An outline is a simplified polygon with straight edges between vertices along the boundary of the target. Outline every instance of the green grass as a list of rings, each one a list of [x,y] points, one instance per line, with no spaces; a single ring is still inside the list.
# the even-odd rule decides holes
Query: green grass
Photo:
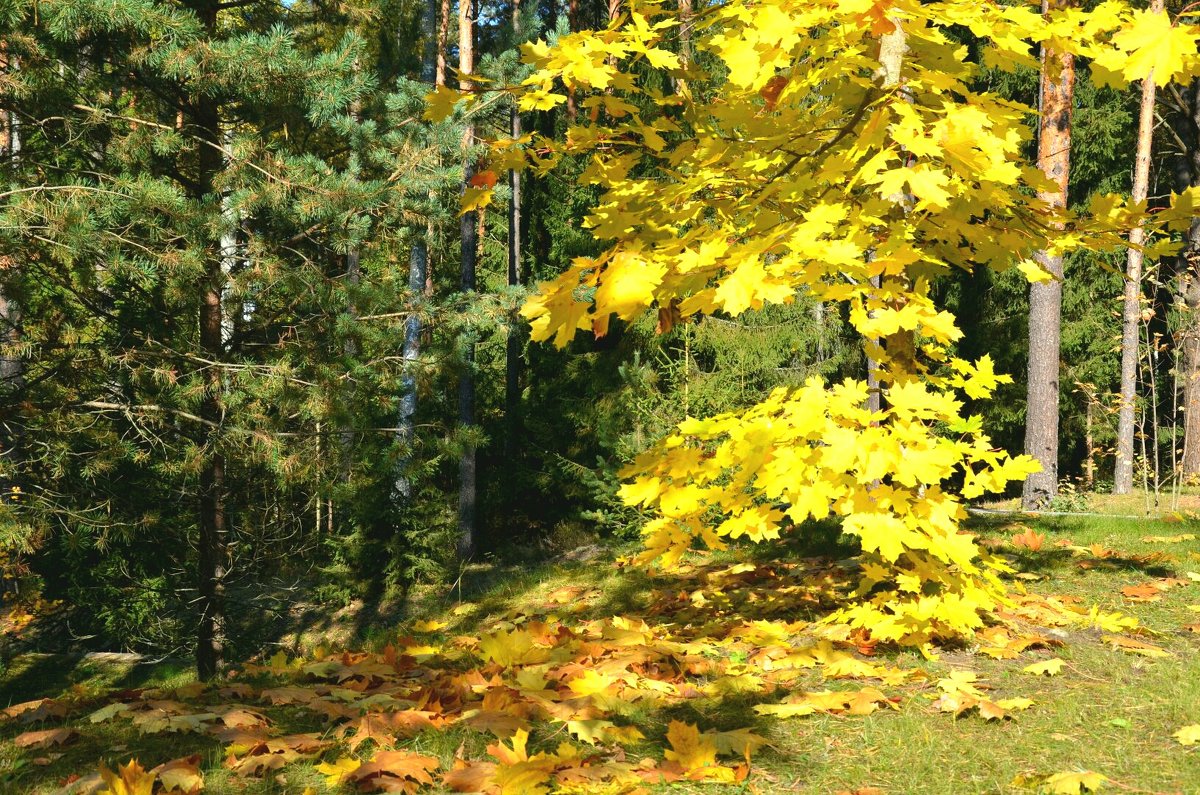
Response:
[[[1098,629],[1067,629],[1059,648],[1029,651],[1014,660],[995,660],[963,648],[927,661],[911,652],[889,652],[901,666],[924,668],[934,680],[954,669],[972,669],[1000,698],[1026,696],[1037,703],[1011,720],[990,723],[971,713],[957,719],[932,707],[937,691],[930,683],[883,688],[900,699],[900,708],[861,717],[813,716],[783,721],[756,716],[751,706],[780,695],[694,699],[664,710],[641,709],[630,716],[649,738],[629,753],[661,758],[662,738],[672,718],[720,730],[752,726],[772,743],[754,755],[752,777],[743,785],[678,784],[673,791],[828,793],[873,786],[887,793],[1007,793],[1018,774],[1094,770],[1112,779],[1111,792],[1200,793],[1200,752],[1181,746],[1170,736],[1183,725],[1200,722],[1200,636],[1183,628],[1200,622],[1200,583],[1188,581],[1187,572],[1200,572],[1200,541],[1153,542],[1142,537],[1200,534],[1198,523],[1081,517],[1054,517],[1019,521],[981,520],[974,526],[983,538],[1002,541],[1026,526],[1047,535],[1038,551],[998,547],[1025,576],[1012,584],[1041,593],[1077,596],[1087,604],[1137,617],[1148,633],[1141,638],[1166,650],[1171,657],[1151,658],[1120,652],[1103,643]],[[191,753],[202,753],[208,793],[326,792],[324,781],[310,762],[290,765],[279,779],[245,780],[231,776],[221,767],[223,752],[215,740],[197,734],[137,736],[123,720],[93,725],[75,720],[84,736],[54,753],[21,751],[10,742],[18,732],[43,726],[0,725],[0,793],[53,792],[69,774],[90,772],[101,759],[111,765],[135,755],[148,766]],[[603,558],[586,563],[513,568],[475,567],[463,580],[462,597],[468,606],[451,613],[460,593],[424,598],[419,609],[427,617],[449,615],[455,623],[445,633],[464,634],[491,626],[522,605],[543,605],[560,587],[579,586],[586,590],[560,607],[580,617],[642,614],[649,606],[649,592],[664,583]],[[42,696],[66,696],[86,702],[105,690],[145,687],[179,687],[191,674],[175,665],[126,668],[28,658],[17,660],[0,681],[0,705]],[[462,745],[467,757],[484,758],[487,739],[475,732],[453,729],[416,736],[404,746],[439,757],[447,768]],[[1120,590],[1166,576],[1187,580],[1154,602],[1132,603]],[[296,708],[266,708],[281,731],[325,731],[329,727]],[[1067,662],[1060,676],[1035,677],[1020,671],[1027,663],[1053,656]],[[550,750],[566,737],[535,728],[530,748]],[[817,546],[796,544],[786,553],[798,557],[821,551],[845,555],[823,539]],[[808,689],[861,687],[853,682],[823,682],[815,675],[799,685]],[[396,637],[396,630],[377,629],[369,645],[381,647]],[[1055,545],[1070,540],[1072,547],[1097,547],[1100,556]],[[774,553],[762,548],[738,553],[766,558]]]

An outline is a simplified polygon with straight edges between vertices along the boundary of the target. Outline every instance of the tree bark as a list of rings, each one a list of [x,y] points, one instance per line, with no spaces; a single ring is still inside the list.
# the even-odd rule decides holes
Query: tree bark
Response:
[[[1054,277],[1050,280],[1031,285],[1030,300],[1026,430],[1024,451],[1040,463],[1042,470],[1026,478],[1021,503],[1025,510],[1041,509],[1057,492],[1061,313],[1063,264],[1062,257],[1043,251],[1036,256],[1040,265]],[[1038,146],[1038,166],[1055,184],[1055,190],[1039,193],[1038,198],[1053,208],[1066,208],[1070,162],[1071,128],[1074,81],[1074,60],[1072,55],[1053,51],[1043,45],[1041,54],[1040,115]],[[1043,12],[1066,5],[1066,0],[1043,0]]]
[[[903,60],[907,52],[907,34],[898,19],[893,19],[894,30],[881,36],[879,42],[879,70],[875,76],[884,92],[901,88]],[[875,359],[868,346],[866,357],[867,372],[866,377],[868,390],[867,409],[874,414],[884,410],[882,375],[883,369],[880,362]],[[872,287],[876,290],[882,289],[882,276],[873,274],[869,280]],[[887,350],[887,340],[875,339],[871,341]]]
[[[436,44],[436,58],[434,82],[436,86],[444,86],[446,82],[447,66],[447,55],[449,24],[449,20],[451,9],[451,0],[441,0],[439,5],[440,11],[438,21]],[[433,3],[438,0],[428,0]]]
[[[432,221],[426,226],[425,235],[414,240],[410,253],[408,287],[410,301],[404,327],[402,393],[400,402],[396,438],[401,450],[393,480],[393,500],[405,503],[411,501],[412,487],[410,470],[412,459],[412,446],[415,439],[415,418],[418,400],[417,395],[416,370],[419,359],[423,332],[420,311],[422,298],[431,286],[429,278],[429,247],[433,232]],[[439,27],[439,7],[445,14],[449,11],[443,0],[426,0],[423,15],[424,41],[421,78],[424,82],[434,81],[440,73],[444,81],[444,16]]]
[[[1181,257],[1181,291],[1186,311],[1182,344],[1184,427],[1183,452],[1181,462],[1181,475],[1185,482],[1195,481],[1200,474],[1200,219],[1194,219],[1189,230],[1188,244]]]
[[[476,508],[477,496],[476,448],[469,438],[465,442],[460,458],[460,481],[457,552],[461,561],[473,558],[477,548]],[[463,334],[462,342],[463,368],[459,385],[459,428],[470,435],[475,428],[475,341],[473,332],[468,331]],[[466,211],[460,219],[461,257],[461,291],[468,295],[475,292],[478,249],[478,213]],[[474,85],[468,76],[474,72],[474,47],[473,34],[474,18],[472,0],[459,0],[459,70],[464,77],[460,82],[460,90],[473,91]],[[475,173],[471,150],[475,141],[475,128],[473,122],[467,122],[463,138],[464,160],[464,190]]]
[[[24,382],[25,368],[24,358],[14,350],[19,345],[21,336],[21,311],[19,301],[10,289],[0,290],[0,367],[0,390],[7,404],[6,411],[13,420],[0,428],[0,454],[5,460],[4,473],[0,480],[0,498],[8,505],[19,499],[20,473],[22,457],[20,423],[16,421],[14,408],[19,402]],[[20,137],[15,113],[4,110],[0,112],[0,158],[15,168],[20,150]],[[6,73],[15,71],[15,59],[10,59],[5,43],[0,41],[0,68]],[[20,265],[9,256],[0,258],[5,271],[11,275],[19,274]]]
[[[1135,425],[1134,418],[1140,346],[1139,325],[1141,321],[1142,277],[1144,256],[1139,247],[1145,242],[1145,228],[1140,225],[1130,232],[1130,247],[1127,254],[1122,322],[1121,377],[1116,454],[1113,494],[1127,494],[1133,489],[1133,460]],[[1142,82],[1132,195],[1135,202],[1143,202],[1147,199],[1153,136],[1155,104],[1155,84],[1151,73]],[[1164,14],[1164,0],[1152,0],[1150,8],[1152,13]]]
[[[197,671],[201,680],[209,680],[223,669],[226,633],[225,584],[228,562],[228,551],[225,506],[225,461],[219,449],[220,441],[215,427],[220,423],[222,411],[222,372],[220,366],[208,365],[202,371],[206,389],[198,413],[206,420],[201,441],[204,452],[198,499],[199,540],[198,549],[200,612],[196,653]],[[210,241],[203,279],[199,286],[200,302],[198,317],[200,350],[209,362],[220,362],[224,359],[222,298],[225,281],[224,260],[219,249],[219,241]],[[215,98],[202,94],[192,97],[193,124],[202,140],[198,148],[197,200],[212,199],[214,180],[223,168],[219,107]],[[215,2],[202,2],[193,7],[210,37],[216,37],[218,8]]]
[[[568,87],[567,92],[566,111],[567,121],[568,125],[573,125],[577,119],[578,109],[575,97],[574,87]],[[579,30],[578,9],[578,0],[567,0],[568,32],[575,32]]]
[[[505,456],[509,463],[513,462],[519,450],[519,439],[521,431],[521,378],[524,367],[522,355],[523,341],[522,327],[515,316],[510,319],[506,342],[505,414],[506,423]],[[521,235],[522,188],[520,171],[514,169],[509,171],[509,180],[511,197],[508,218],[508,246],[507,283],[509,287],[518,287],[522,282]],[[515,140],[522,135],[522,120],[515,100],[509,110],[510,134]],[[512,10],[512,20],[514,39],[519,39],[521,31],[520,16],[520,0],[514,0]]]
[[[1182,368],[1181,379],[1183,383],[1184,436],[1181,460],[1181,477],[1186,481],[1195,481],[1200,475],[1200,217],[1191,223],[1185,250],[1180,254],[1178,267],[1181,293],[1185,309],[1182,337]],[[1185,141],[1189,150],[1185,155],[1181,167],[1191,185],[1200,187],[1200,78],[1191,83],[1186,96],[1188,118],[1186,124],[1180,125],[1186,133]]]

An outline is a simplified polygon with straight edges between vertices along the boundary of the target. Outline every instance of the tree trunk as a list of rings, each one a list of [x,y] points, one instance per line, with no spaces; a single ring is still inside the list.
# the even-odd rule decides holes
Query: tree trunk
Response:
[[[403,349],[404,370],[396,438],[402,450],[393,479],[393,499],[407,504],[411,499],[412,491],[410,470],[412,458],[411,450],[415,437],[415,417],[417,409],[417,386],[415,373],[419,358],[423,331],[420,313],[421,299],[431,287],[429,279],[429,246],[433,231],[432,222],[426,226],[425,237],[419,237],[414,241],[410,254],[408,287],[410,301],[405,325]],[[426,0],[423,15],[424,41],[421,78],[426,82],[434,81],[438,76],[444,81],[444,38],[445,16],[438,24],[439,7],[445,15],[449,13],[444,0]]]
[[[209,365],[202,370],[206,390],[198,413],[206,423],[202,429],[203,460],[198,499],[199,541],[198,545],[200,622],[198,630],[196,660],[199,679],[207,680],[218,674],[224,665],[225,625],[225,583],[228,561],[226,516],[224,505],[225,483],[224,461],[216,428],[221,419],[222,370],[219,366]],[[211,362],[220,362],[224,358],[222,297],[225,283],[224,259],[216,246],[210,246],[203,279],[199,286],[200,302],[198,316],[200,349],[204,358]],[[212,196],[215,179],[223,167],[219,108],[215,99],[206,95],[193,96],[193,123],[201,139],[198,153],[197,200]],[[207,1],[194,7],[209,36],[216,36],[218,6]]]
[[[449,20],[451,9],[451,0],[440,0],[436,45],[435,86],[445,86],[447,70],[447,55],[449,24]],[[428,0],[432,3],[437,0]]]
[[[476,448],[469,438],[464,444],[460,460],[460,483],[457,551],[461,560],[469,560],[474,556],[477,546],[476,510],[477,493],[476,474]],[[475,341],[473,332],[467,331],[463,336],[463,369],[459,385],[459,428],[469,434],[473,433],[475,424]],[[461,290],[468,295],[476,290],[476,270],[478,251],[478,213],[466,212],[460,219],[461,253]],[[473,82],[467,77],[473,73],[474,67],[473,15],[472,0],[459,0],[459,71],[465,76],[460,82],[460,88],[465,91],[473,90]],[[463,137],[464,157],[464,189],[473,176],[474,168],[471,151],[475,141],[474,123],[467,122]]]
[[[573,125],[577,119],[578,109],[575,97],[575,91],[573,86],[567,88],[566,114],[568,125]],[[568,0],[567,4],[568,26],[568,32],[575,32],[579,30],[578,9],[578,0]]]
[[[1181,477],[1186,481],[1195,481],[1200,475],[1200,217],[1191,223],[1186,247],[1179,257],[1179,269],[1180,290],[1185,306],[1185,314],[1181,346],[1183,350],[1181,379],[1183,383],[1184,435],[1181,462]],[[1189,118],[1184,126],[1188,150],[1181,166],[1192,186],[1200,186],[1200,79],[1195,79],[1187,91],[1186,101]]]
[[[1130,246],[1127,257],[1122,323],[1121,378],[1116,454],[1113,494],[1125,494],[1131,492],[1133,483],[1134,417],[1140,346],[1139,325],[1141,321],[1141,286],[1144,254],[1139,248],[1145,241],[1145,229],[1140,225],[1130,232]],[[1155,84],[1152,73],[1143,80],[1132,192],[1133,201],[1142,202],[1147,199],[1154,124],[1155,100]],[[1150,12],[1164,14],[1164,0],[1152,0]]]
[[[679,53],[681,65],[685,70],[690,66],[692,59],[692,30],[694,11],[694,0],[679,0],[680,27],[679,32]]]
[[[520,447],[518,443],[521,429],[521,378],[524,363],[522,358],[523,338],[522,327],[515,316],[510,319],[507,335],[506,347],[505,415],[506,419],[505,457],[510,466],[514,460]],[[508,252],[507,283],[511,288],[522,284],[521,235],[522,192],[521,173],[514,169],[509,172],[511,198],[508,217]],[[514,140],[522,135],[522,120],[515,101],[509,109],[510,133]],[[519,38],[521,30],[520,19],[520,0],[514,0],[512,15],[514,38]]]
[[[20,423],[16,421],[14,408],[19,403],[25,375],[24,358],[15,350],[20,342],[21,311],[19,302],[10,290],[0,290],[0,391],[4,396],[7,412],[14,421],[0,428],[0,454],[5,460],[4,472],[0,479],[0,498],[10,505],[19,498],[20,473],[22,457]],[[20,149],[20,140],[15,113],[0,110],[0,157],[16,167]],[[7,47],[0,41],[0,67],[5,73],[15,71],[15,62],[8,57]],[[8,274],[18,274],[20,265],[9,256],[0,258],[0,264]]]
[[[1194,219],[1191,225],[1188,245],[1182,256],[1181,291],[1185,306],[1184,329],[1182,343],[1182,369],[1184,416],[1184,436],[1181,466],[1181,474],[1185,482],[1195,481],[1200,474],[1200,219]]]
[[[1026,433],[1024,451],[1040,463],[1042,470],[1026,478],[1021,503],[1025,510],[1041,509],[1057,493],[1060,351],[1063,262],[1061,256],[1040,252],[1037,261],[1055,278],[1031,285],[1030,298]],[[1074,74],[1073,55],[1054,52],[1043,45],[1039,103],[1041,111],[1038,144],[1038,166],[1056,185],[1056,190],[1039,193],[1039,198],[1054,208],[1065,208],[1067,200]],[[1066,0],[1043,0],[1043,12],[1066,5]]]
[[[882,90],[889,91],[901,87],[901,77],[904,57],[907,52],[907,40],[906,33],[899,20],[893,20],[894,30],[881,36],[879,43],[879,69],[876,76]],[[884,410],[881,375],[883,369],[871,352],[872,345],[868,345],[866,354],[868,398],[867,409],[874,414]],[[870,285],[877,290],[882,289],[882,276],[874,275],[870,277]],[[885,341],[880,339],[870,340],[874,345],[886,347]]]

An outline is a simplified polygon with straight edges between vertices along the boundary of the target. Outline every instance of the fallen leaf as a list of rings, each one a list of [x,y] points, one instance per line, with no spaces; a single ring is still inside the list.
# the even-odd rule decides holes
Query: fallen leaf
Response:
[[[1192,724],[1183,727],[1172,735],[1179,743],[1185,746],[1191,746],[1200,742],[1200,724]]]
[[[412,623],[412,631],[423,634],[436,632],[449,626],[449,622],[433,620],[423,620]]]
[[[136,759],[132,759],[124,766],[118,766],[116,773],[101,765],[100,774],[107,786],[107,790],[101,792],[100,795],[152,795],[156,777],[154,773],[145,771]]]
[[[41,749],[65,744],[75,739],[80,733],[74,729],[68,728],[60,728],[38,731],[26,732],[16,736],[12,741],[18,748],[28,748]]]
[[[696,726],[678,721],[671,721],[668,728],[667,739],[671,747],[664,754],[666,759],[677,763],[687,772],[715,765],[717,750],[713,742],[701,734]]]
[[[1082,772],[1067,772],[1054,774],[1045,779],[1041,786],[1044,790],[1057,795],[1078,795],[1078,793],[1099,791],[1110,779],[1096,772],[1086,771]]]
[[[1026,549],[1033,552],[1038,551],[1042,549],[1046,540],[1046,535],[1027,528],[1021,533],[1011,536],[1010,541],[1014,547]]]
[[[1034,675],[1047,675],[1051,676],[1059,674],[1065,664],[1063,660],[1055,658],[1044,661],[1033,663],[1024,667],[1021,671]]]
[[[163,786],[164,795],[171,793],[182,793],[186,795],[190,795],[204,789],[204,779],[199,767],[201,757],[198,753],[190,756],[169,761],[151,770],[149,774],[157,776],[158,780]]]
[[[1149,657],[1168,657],[1172,656],[1169,652],[1156,646],[1123,636],[1111,635],[1101,635],[1101,641],[1114,646],[1124,651]]]

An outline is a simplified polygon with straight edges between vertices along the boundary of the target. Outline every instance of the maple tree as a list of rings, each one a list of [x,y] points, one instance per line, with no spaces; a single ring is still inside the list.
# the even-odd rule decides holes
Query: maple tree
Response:
[[[852,599],[831,617],[879,640],[926,646],[936,638],[969,635],[1003,600],[1003,563],[983,553],[962,529],[963,500],[998,490],[1037,471],[1034,461],[994,450],[978,417],[964,415],[964,398],[983,399],[1005,380],[987,356],[975,362],[955,358],[949,348],[961,335],[953,316],[934,305],[929,287],[937,276],[955,270],[1020,268],[1033,282],[1054,278],[1036,259],[1121,245],[1121,232],[1146,221],[1145,207],[1102,196],[1080,215],[1047,198],[1058,189],[1020,155],[1032,110],[973,87],[981,64],[1005,69],[1035,65],[1030,45],[1089,59],[1098,82],[1152,79],[1160,84],[1197,74],[1196,27],[1110,1],[1088,11],[968,2],[898,3],[773,0],[726,3],[697,15],[689,44],[721,61],[724,73],[708,74],[686,65],[666,46],[679,21],[656,2],[635,3],[610,27],[525,46],[525,59],[536,68],[519,93],[522,110],[552,109],[574,95],[589,112],[559,140],[536,134],[494,142],[494,167],[550,171],[565,154],[586,159],[579,181],[603,191],[585,224],[608,248],[599,256],[578,258],[523,307],[536,339],[565,345],[582,329],[604,337],[615,317],[628,322],[657,307],[661,330],[704,314],[736,315],[807,292],[822,301],[842,303],[875,363],[884,403],[871,412],[869,384],[854,379],[779,390],[751,409],[705,419],[691,419],[626,469],[622,498],[655,514],[645,526],[646,560],[672,565],[698,541],[711,550],[725,547],[727,538],[760,541],[831,514],[862,543],[862,577]],[[447,113],[463,96],[443,87],[431,96],[431,116]],[[1154,219],[1158,227],[1190,217],[1190,195]],[[885,40],[899,33],[904,53],[898,64],[884,63]],[[487,203],[491,189],[481,187],[463,201],[467,210]],[[666,94],[661,77],[678,80],[679,94]],[[969,48],[960,42],[963,28],[975,39]]]

